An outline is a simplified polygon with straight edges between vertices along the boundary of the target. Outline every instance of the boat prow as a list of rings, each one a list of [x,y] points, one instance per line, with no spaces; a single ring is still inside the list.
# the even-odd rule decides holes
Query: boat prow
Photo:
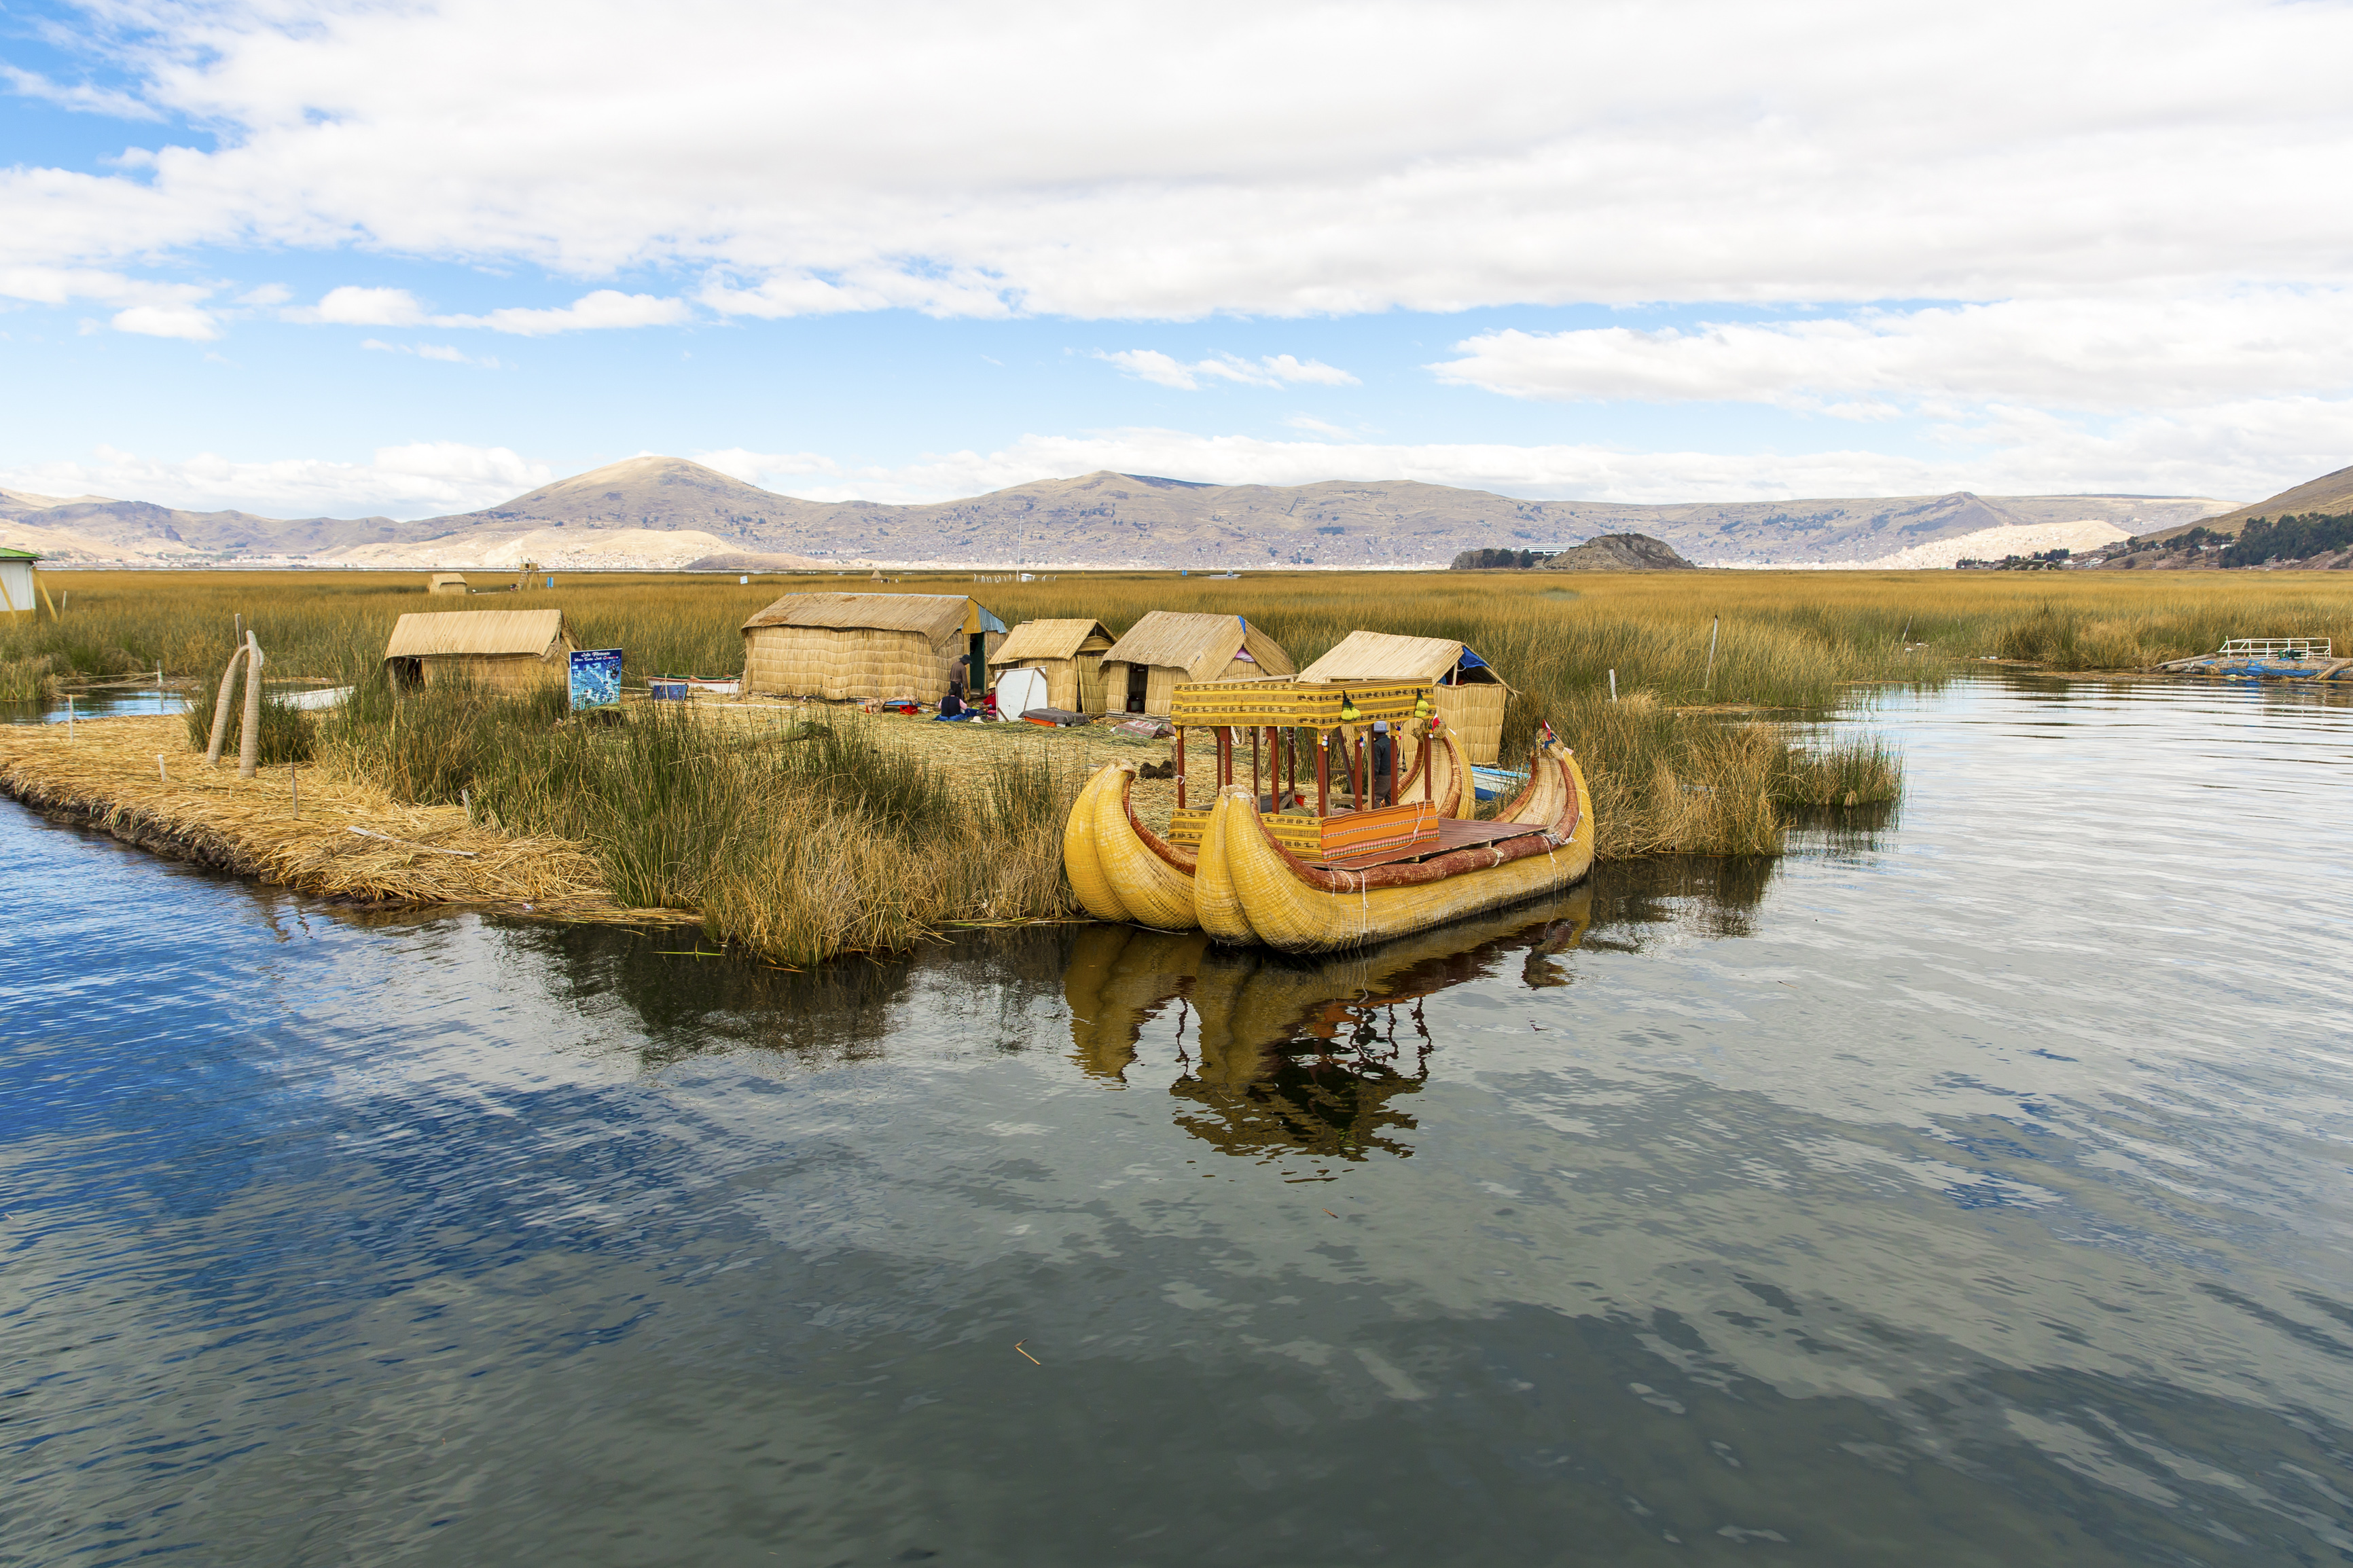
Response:
[[[1138,924],[1163,931],[1184,931],[1200,928],[1195,907],[1195,855],[1161,839],[1136,818],[1129,797],[1137,770],[1133,762],[1108,763],[1088,782],[1074,803],[1064,832],[1065,871],[1082,906],[1096,919]]]

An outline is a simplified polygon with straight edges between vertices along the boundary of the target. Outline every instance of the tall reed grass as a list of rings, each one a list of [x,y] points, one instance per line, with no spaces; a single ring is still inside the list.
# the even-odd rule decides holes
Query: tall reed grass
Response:
[[[999,758],[976,778],[946,776],[911,753],[878,744],[868,721],[850,711],[825,724],[751,736],[684,706],[646,705],[623,723],[564,721],[561,691],[511,697],[441,683],[394,700],[380,675],[364,681],[327,726],[321,747],[333,766],[383,782],[398,800],[465,805],[478,820],[508,832],[553,835],[585,844],[598,860],[616,900],[631,906],[700,910],[708,934],[794,965],[844,952],[900,949],[955,921],[1052,918],[1072,909],[1060,867],[1060,826],[1081,781],[1046,758]]]

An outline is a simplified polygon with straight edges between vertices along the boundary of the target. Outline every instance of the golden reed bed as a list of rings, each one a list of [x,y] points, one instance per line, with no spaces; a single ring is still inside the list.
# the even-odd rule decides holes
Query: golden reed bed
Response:
[[[402,805],[374,784],[340,777],[314,766],[263,768],[252,781],[239,780],[233,759],[213,770],[187,745],[185,721],[177,715],[101,719],[65,724],[0,726],[0,791],[57,820],[86,825],[142,847],[319,898],[383,908],[459,905],[562,920],[696,923],[701,916],[675,910],[629,910],[614,903],[595,858],[581,846],[555,837],[508,837],[470,821],[459,807]]]

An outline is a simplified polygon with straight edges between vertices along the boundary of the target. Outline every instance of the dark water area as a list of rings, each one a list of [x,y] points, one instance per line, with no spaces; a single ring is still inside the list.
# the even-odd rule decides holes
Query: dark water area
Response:
[[[1887,734],[1910,769],[1901,816],[1810,827],[1782,861],[1612,867],[1576,894],[1339,961],[1304,963],[1110,927],[1029,928],[800,975],[695,953],[693,937],[442,918],[358,919],[0,810],[0,1563],[2339,1563],[2353,1553],[2353,705],[2276,690],[2010,680],[1887,696],[1841,723]]]

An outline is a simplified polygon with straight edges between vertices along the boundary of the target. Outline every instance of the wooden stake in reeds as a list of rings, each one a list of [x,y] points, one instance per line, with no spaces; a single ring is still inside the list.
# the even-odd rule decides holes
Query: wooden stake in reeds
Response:
[[[221,679],[206,749],[206,767],[217,767],[225,739],[232,692],[245,649],[240,646],[233,651]]]
[[[159,778],[160,782],[168,784],[168,774],[166,771],[164,753],[158,752],[156,756]]]
[[[292,806],[292,815],[300,818],[299,766],[290,763],[290,781]]]
[[[247,637],[246,685],[238,777],[249,780],[258,774],[261,717],[261,674],[265,659],[257,639],[249,631]]]
[[[73,695],[68,694],[68,730],[69,742],[75,738],[75,699]]]
[[[1711,635],[1704,685],[1705,689],[1712,690],[1713,665],[1715,658],[1718,634],[1720,630],[1721,617],[1719,614],[1712,619]]]
[[[1618,701],[1617,683],[1614,667],[1609,668],[1608,672],[1609,697],[1610,701],[1614,702]]]

